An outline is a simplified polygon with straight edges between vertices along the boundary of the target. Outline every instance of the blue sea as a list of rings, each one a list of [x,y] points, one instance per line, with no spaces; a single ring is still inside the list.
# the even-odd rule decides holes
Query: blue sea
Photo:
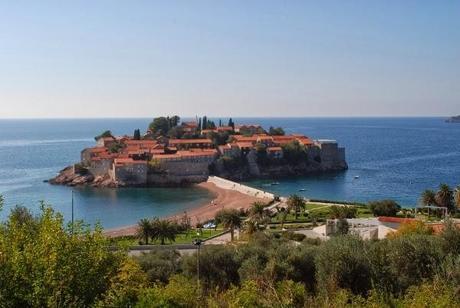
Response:
[[[296,178],[275,179],[280,185],[269,185],[273,180],[247,182],[247,184],[283,195],[297,193],[310,198],[357,201],[363,202],[387,198],[393,199],[405,206],[415,206],[422,191],[427,188],[434,189],[442,182],[453,186],[460,185],[460,124],[446,123],[440,118],[243,118],[234,120],[238,123],[259,123],[267,128],[271,125],[284,127],[287,133],[302,133],[316,139],[336,139],[340,145],[345,147],[349,170],[337,173]],[[151,119],[63,119],[55,120],[0,120],[0,193],[5,197],[6,205],[0,215],[0,219],[5,219],[13,205],[22,204],[37,212],[41,200],[52,205],[69,220],[71,213],[71,188],[51,185],[42,181],[52,177],[62,168],[79,160],[80,150],[94,145],[94,136],[107,129],[111,129],[114,134],[131,134],[135,128],[145,129]],[[99,222],[106,228],[132,224],[144,217],[165,216],[194,207],[212,198],[207,191],[196,188],[145,188],[101,189],[79,188],[74,190],[75,217],[92,224]]]

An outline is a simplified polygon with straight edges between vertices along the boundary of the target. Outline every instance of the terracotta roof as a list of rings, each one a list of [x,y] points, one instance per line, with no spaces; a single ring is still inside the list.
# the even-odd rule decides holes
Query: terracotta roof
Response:
[[[204,150],[184,151],[178,151],[177,153],[173,154],[164,154],[154,155],[153,159],[158,159],[160,160],[162,159],[177,158],[201,157],[203,157],[207,156],[208,157],[213,156],[218,152],[214,149],[210,150]]]
[[[229,126],[220,126],[222,127],[217,127],[217,131],[232,131],[233,129],[233,127]]]
[[[240,135],[232,135],[232,137],[238,141],[245,142],[256,142],[258,138],[257,136],[253,136],[249,137]]]
[[[237,146],[241,148],[251,148],[253,147],[253,143],[249,142],[236,142]]]
[[[203,143],[210,144],[213,142],[209,139],[204,139],[205,138],[201,139],[171,139],[169,140],[169,144],[192,144]]]
[[[117,165],[135,164],[147,164],[147,162],[143,160],[134,160],[131,158],[117,158],[114,160],[114,164]]]

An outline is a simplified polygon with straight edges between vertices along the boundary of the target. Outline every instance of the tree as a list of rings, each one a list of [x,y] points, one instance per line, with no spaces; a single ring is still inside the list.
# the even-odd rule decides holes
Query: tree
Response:
[[[112,137],[113,139],[113,136],[110,130],[107,130],[105,131],[99,135],[94,138],[96,141],[102,138]]]
[[[85,226],[80,222],[75,222],[72,230],[70,225],[65,226],[62,215],[53,211],[52,208],[42,203],[40,213],[31,220],[18,219],[10,216],[6,222],[0,225],[0,299],[2,307],[91,307],[110,287],[110,281],[117,273],[126,256],[112,252],[107,248],[109,244],[100,227],[92,230]],[[31,213],[19,216],[30,217]]]
[[[271,126],[270,126],[269,130],[269,134],[273,136],[281,136],[285,135],[285,130],[284,132],[283,128],[279,127],[275,128]]]
[[[207,129],[208,127],[208,121],[207,116],[203,116],[202,121],[202,130]]]
[[[134,131],[133,138],[135,140],[140,140],[141,138],[140,130],[139,129],[135,129]]]
[[[223,224],[224,228],[229,229],[230,229],[231,239],[232,242],[234,239],[234,231],[236,228],[240,228],[242,223],[239,213],[236,209],[223,209],[216,213],[215,219],[217,224]]]
[[[355,218],[356,216],[357,211],[356,207],[343,205],[345,206],[331,206],[330,209],[330,215],[329,215],[331,219],[340,219]]]
[[[282,146],[284,159],[289,163],[294,164],[296,164],[300,162],[305,161],[309,158],[308,157],[305,146],[302,145],[296,140]]]
[[[201,249],[199,259],[200,257],[200,283],[206,290],[224,289],[233,284],[238,284],[240,279],[238,272],[241,263],[237,260],[236,255],[235,248],[231,246],[219,245],[206,245]],[[182,268],[183,272],[188,276],[195,277],[197,276],[197,254],[186,257],[183,257]]]
[[[365,295],[371,288],[371,271],[369,262],[367,257],[364,253],[365,249],[365,244],[363,240],[353,236],[346,235],[342,236],[333,237],[318,248],[318,253],[316,259],[316,270],[319,290],[331,294],[339,288],[347,289],[351,291],[355,294],[360,294]]]
[[[155,134],[162,135],[166,135],[170,128],[170,120],[165,117],[156,117],[158,118],[154,118],[152,122],[149,124],[149,128],[152,133]]]
[[[346,219],[344,218],[339,218],[336,223],[336,234],[339,235],[343,235],[348,234],[349,229],[349,225]]]
[[[368,206],[369,208],[372,212],[374,216],[386,216],[395,217],[400,210],[401,210],[401,206],[399,204],[392,200],[384,200],[380,201],[377,201],[369,202]]]
[[[249,210],[249,220],[254,223],[254,225],[258,230],[261,225],[265,228],[268,223],[270,220],[269,212],[268,211],[265,204],[261,202],[254,202]]]
[[[435,197],[436,195],[434,191],[428,189],[424,191],[421,196],[421,204],[424,206],[431,206],[436,204],[436,199]]]
[[[439,190],[438,191],[435,196],[436,204],[441,207],[446,207],[449,211],[453,211],[454,210],[453,199],[453,193],[450,187],[446,184],[440,184]]]
[[[228,126],[232,127],[233,131],[235,127],[235,125],[233,121],[231,117],[230,119],[229,117]]]
[[[134,258],[139,264],[142,269],[146,274],[150,282],[155,283],[168,283],[170,277],[179,272],[180,268],[180,255],[178,251],[171,249],[156,249],[142,254]]]
[[[161,220],[157,218],[154,218],[151,223],[152,225],[152,229],[151,236],[152,240],[159,240],[161,244],[161,245],[165,245],[165,241],[167,240],[171,242],[174,242],[176,238],[178,231],[178,225],[168,220]]]
[[[137,235],[141,240],[144,240],[144,242],[147,246],[148,244],[149,239],[152,235],[152,233],[153,229],[151,221],[149,219],[143,218],[138,222]]]
[[[305,200],[301,197],[295,194],[289,197],[287,202],[288,208],[290,211],[294,210],[295,220],[297,220],[299,211],[306,208],[305,207]]]

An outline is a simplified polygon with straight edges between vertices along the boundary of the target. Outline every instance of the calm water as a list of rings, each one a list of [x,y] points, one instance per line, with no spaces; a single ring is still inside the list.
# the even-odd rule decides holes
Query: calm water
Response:
[[[441,118],[322,118],[266,119],[242,119],[236,122],[256,123],[285,127],[287,132],[298,132],[317,138],[335,138],[345,148],[350,169],[346,172],[330,175],[278,180],[281,184],[277,186],[266,186],[270,181],[254,181],[249,184],[284,195],[296,193],[315,198],[365,201],[392,197],[405,205],[415,205],[421,191],[427,188],[434,188],[442,181],[454,186],[460,184],[460,125],[444,123]],[[108,128],[116,134],[131,134],[135,128],[145,129],[150,119],[100,119],[96,120],[0,120],[0,193],[6,198],[6,206],[0,217],[4,218],[14,204],[22,204],[37,211],[39,200],[45,200],[69,218],[71,189],[67,187],[53,186],[43,182],[63,167],[79,160],[79,150],[94,144],[93,136]],[[158,215],[162,216],[195,206],[211,198],[206,191],[192,188],[184,189],[85,189],[75,190],[75,215],[90,223],[100,221],[106,228],[134,223],[142,217]],[[360,179],[353,179],[357,174]]]

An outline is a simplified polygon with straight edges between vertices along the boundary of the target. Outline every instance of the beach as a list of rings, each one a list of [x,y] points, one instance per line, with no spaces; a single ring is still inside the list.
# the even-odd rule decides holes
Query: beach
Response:
[[[265,197],[256,197],[252,195],[243,193],[231,188],[224,188],[219,186],[209,181],[195,185],[196,186],[207,190],[215,196],[211,201],[194,208],[192,208],[165,218],[167,219],[179,221],[183,216],[185,212],[190,219],[193,227],[198,223],[203,223],[214,218],[217,212],[222,209],[248,209],[255,202],[268,202],[272,200]],[[109,237],[115,237],[132,235],[136,234],[137,225],[130,225],[117,228],[108,229],[103,233]]]

